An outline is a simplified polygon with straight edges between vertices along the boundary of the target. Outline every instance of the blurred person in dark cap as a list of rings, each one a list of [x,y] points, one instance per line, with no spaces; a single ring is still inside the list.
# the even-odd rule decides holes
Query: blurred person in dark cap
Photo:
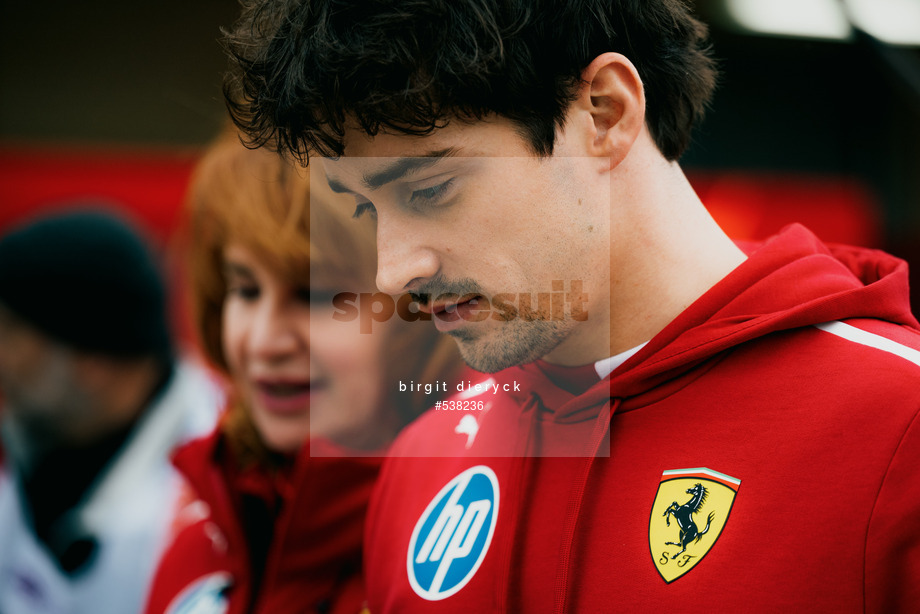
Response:
[[[206,372],[176,358],[168,324],[164,283],[142,239],[128,224],[100,207],[81,207],[30,221],[0,237],[0,425],[3,453],[0,462],[0,611],[4,614],[72,613],[127,614],[140,608],[179,501],[180,483],[169,462],[169,454],[175,445],[212,428],[220,395]]]

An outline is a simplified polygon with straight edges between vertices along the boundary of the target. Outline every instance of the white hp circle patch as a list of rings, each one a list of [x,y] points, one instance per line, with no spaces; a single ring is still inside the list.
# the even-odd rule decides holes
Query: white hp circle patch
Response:
[[[444,599],[458,592],[472,579],[485,557],[495,530],[499,505],[499,489],[497,477],[490,467],[480,465],[468,469],[451,480],[431,501],[419,519],[413,531],[408,548],[407,561],[408,576],[413,590],[422,598],[432,601]]]

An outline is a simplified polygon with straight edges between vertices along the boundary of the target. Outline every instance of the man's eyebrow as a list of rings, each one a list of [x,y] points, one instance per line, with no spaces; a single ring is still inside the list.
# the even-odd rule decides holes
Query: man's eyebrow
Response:
[[[328,185],[332,191],[336,193],[347,194],[352,194],[353,192],[343,184],[337,180],[327,174],[326,178]]]
[[[444,149],[423,153],[417,156],[400,158],[385,166],[381,169],[369,174],[365,174],[362,179],[363,187],[372,191],[405,176],[436,164],[442,159],[456,155],[459,150],[455,147],[449,147]],[[337,180],[331,177],[327,177],[327,181],[331,190],[338,193],[350,193],[353,192]]]

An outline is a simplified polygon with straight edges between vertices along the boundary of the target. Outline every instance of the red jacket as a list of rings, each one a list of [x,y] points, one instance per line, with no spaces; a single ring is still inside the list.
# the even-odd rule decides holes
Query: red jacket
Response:
[[[361,570],[362,534],[368,498],[381,461],[376,458],[312,458],[306,445],[290,470],[273,478],[258,470],[238,471],[228,455],[224,438],[216,432],[209,437],[190,443],[176,453],[174,460],[198,498],[187,505],[179,517],[176,537],[159,565],[146,611],[150,614],[177,614],[184,612],[303,614],[311,612],[354,614],[363,610],[364,592]],[[260,506],[275,522],[264,565],[256,564],[261,575],[257,596],[253,594],[254,577],[250,564],[256,557],[244,532],[242,504],[243,497],[266,504]]]
[[[431,410],[402,435],[383,471],[370,508],[365,562],[370,610],[375,614],[429,612],[658,612],[674,608],[726,612],[914,612],[920,599],[920,334],[909,309],[906,264],[881,252],[841,248],[832,253],[803,228],[795,226],[765,244],[607,378],[589,387],[582,381],[591,368],[561,369],[539,362],[490,375],[490,392],[465,392],[454,400],[484,400],[484,410]]]

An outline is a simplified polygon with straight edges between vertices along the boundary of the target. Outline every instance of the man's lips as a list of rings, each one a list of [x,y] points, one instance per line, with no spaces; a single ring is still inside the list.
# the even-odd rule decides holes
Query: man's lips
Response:
[[[450,314],[456,313],[457,307],[475,300],[477,302],[482,298],[481,295],[467,295],[456,301],[439,301],[425,305],[419,303],[419,311],[433,315]]]
[[[426,306],[425,312],[432,314],[435,326],[441,333],[449,333],[471,322],[477,322],[483,319],[478,312],[479,302],[485,299],[482,295],[467,295],[459,300],[447,301],[438,301]]]

